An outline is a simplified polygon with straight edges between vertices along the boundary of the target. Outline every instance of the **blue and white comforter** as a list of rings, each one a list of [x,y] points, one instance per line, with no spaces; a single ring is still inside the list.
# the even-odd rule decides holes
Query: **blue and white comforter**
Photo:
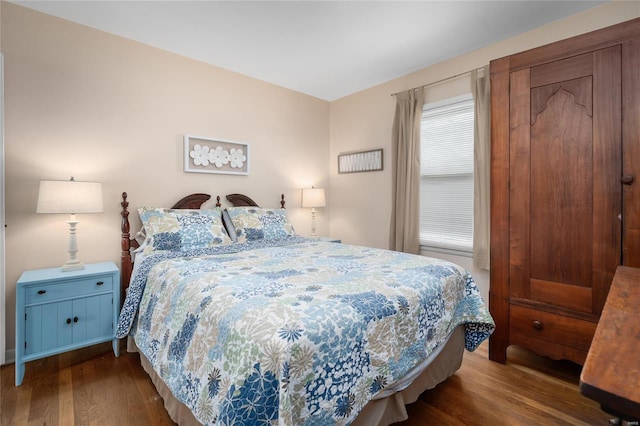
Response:
[[[118,325],[118,337],[133,335],[137,345],[177,398],[189,407],[201,423],[219,425],[258,424],[305,425],[349,424],[367,402],[381,390],[404,376],[442,342],[459,324],[465,324],[465,346],[472,351],[494,330],[494,322],[485,307],[474,282],[467,272],[454,264],[439,260],[384,250],[323,242],[304,242],[295,244],[236,251],[251,245],[230,245],[185,257],[185,253],[163,252],[146,257],[136,269]]]

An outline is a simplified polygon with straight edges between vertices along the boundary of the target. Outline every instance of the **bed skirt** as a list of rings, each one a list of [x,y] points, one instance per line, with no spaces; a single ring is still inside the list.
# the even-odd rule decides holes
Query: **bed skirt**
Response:
[[[429,358],[408,375],[412,380],[402,380],[390,387],[398,391],[384,397],[370,401],[351,424],[354,426],[364,426],[375,425],[384,426],[409,419],[408,418],[405,405],[415,402],[421,393],[436,386],[452,375],[460,368],[462,360],[464,347],[464,326],[460,325],[452,332],[445,344],[431,354]],[[163,399],[165,407],[172,420],[182,426],[200,425],[188,408],[174,397],[162,379],[156,374],[151,365],[144,355],[140,353],[141,365],[150,377],[159,394]],[[133,340],[130,336],[127,340],[127,351],[132,352],[139,352]]]

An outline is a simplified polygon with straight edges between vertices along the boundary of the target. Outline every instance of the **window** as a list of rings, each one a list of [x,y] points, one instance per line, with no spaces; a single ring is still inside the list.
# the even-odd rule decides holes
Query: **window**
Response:
[[[474,105],[471,94],[423,106],[421,123],[421,168],[420,191],[420,244],[423,249],[471,255],[473,246],[473,218],[474,188],[473,179],[474,157]]]

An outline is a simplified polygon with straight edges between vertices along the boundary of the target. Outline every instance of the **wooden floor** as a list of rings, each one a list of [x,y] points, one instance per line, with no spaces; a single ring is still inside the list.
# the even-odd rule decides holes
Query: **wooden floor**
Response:
[[[580,367],[570,362],[556,362],[513,347],[509,348],[507,365],[495,363],[487,359],[487,345],[485,342],[475,353],[465,353],[462,369],[435,389],[425,392],[417,402],[408,407],[409,420],[397,426],[451,425],[607,425],[609,416],[600,411],[598,405],[580,394],[577,387]],[[164,408],[163,403],[140,365],[138,355],[124,352],[116,359],[107,344],[27,363],[24,383],[19,387],[14,387],[14,365],[5,365],[0,368],[0,425],[173,425]]]

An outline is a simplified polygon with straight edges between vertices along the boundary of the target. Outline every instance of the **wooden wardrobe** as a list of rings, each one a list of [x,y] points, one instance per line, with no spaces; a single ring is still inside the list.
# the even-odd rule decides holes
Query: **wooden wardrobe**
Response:
[[[568,359],[580,364],[584,362],[616,268],[620,264],[640,267],[640,195],[638,187],[640,164],[640,18],[624,23],[492,61],[491,68],[492,145],[491,150],[491,234],[490,311],[497,324],[489,345],[489,359],[505,363],[507,346],[514,344],[555,359]]]

